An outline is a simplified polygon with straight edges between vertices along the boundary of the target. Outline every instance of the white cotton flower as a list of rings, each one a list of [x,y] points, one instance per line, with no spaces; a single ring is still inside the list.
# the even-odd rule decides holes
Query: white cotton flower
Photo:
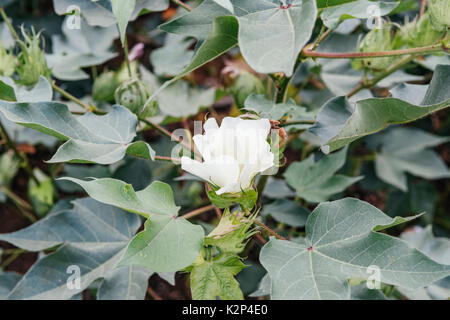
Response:
[[[240,118],[224,117],[220,128],[214,118],[208,119],[204,125],[205,134],[194,135],[193,139],[196,146],[203,158],[203,162],[196,161],[184,156],[181,160],[182,169],[191,173],[207,181],[220,188],[216,193],[219,195],[225,193],[238,193],[251,187],[254,177],[258,174],[274,166],[274,155],[267,140],[271,125],[268,119],[252,120],[245,120]]]

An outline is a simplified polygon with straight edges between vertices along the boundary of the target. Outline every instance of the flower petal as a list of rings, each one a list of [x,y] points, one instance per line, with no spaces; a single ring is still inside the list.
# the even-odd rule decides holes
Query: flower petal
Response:
[[[189,157],[183,156],[181,159],[181,164],[182,170],[186,171],[199,177],[206,181],[211,182],[209,178],[210,178],[210,173],[206,170],[208,169],[203,163],[193,160]]]

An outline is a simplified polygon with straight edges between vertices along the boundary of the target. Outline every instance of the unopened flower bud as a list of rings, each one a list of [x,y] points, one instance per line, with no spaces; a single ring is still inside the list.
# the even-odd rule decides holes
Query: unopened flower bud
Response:
[[[138,115],[143,111],[145,103],[150,96],[150,93],[146,85],[136,77],[132,77],[123,83],[116,89],[115,94],[115,99],[116,103],[123,106],[127,108],[132,112]]]
[[[405,24],[399,32],[400,41],[404,44],[411,48],[430,45],[435,43],[444,36],[444,30],[439,31],[434,28],[433,27],[431,22],[429,13],[425,13],[420,19],[416,20],[416,19],[409,23]]]
[[[27,33],[22,27],[22,33],[24,40],[19,42],[22,50],[18,57],[19,63],[18,73],[20,78],[20,83],[24,85],[31,86],[37,83],[41,75],[49,79],[51,72],[47,65],[44,52],[41,48],[41,42],[40,33],[35,33],[34,29],[32,29],[31,33]]]
[[[437,30],[444,30],[445,28],[450,26],[450,0],[428,0],[428,6],[433,25]]]
[[[98,76],[94,81],[92,95],[94,100],[97,101],[111,102],[114,101],[115,95],[115,91],[119,84],[116,79],[116,74],[112,71],[107,71]]]
[[[372,52],[387,51],[392,50],[392,45],[391,28],[390,24],[386,24],[381,28],[377,28],[372,30],[368,33],[359,44],[358,48],[359,52]],[[361,60],[361,62],[357,62],[353,65],[356,66],[362,62],[363,66],[374,71],[378,71],[386,69],[392,63],[393,59],[392,57],[385,57],[381,58],[377,57],[378,58],[366,58]]]
[[[15,69],[16,65],[16,60],[14,56],[6,51],[1,42],[0,43],[0,76],[4,76],[9,77],[14,74]]]

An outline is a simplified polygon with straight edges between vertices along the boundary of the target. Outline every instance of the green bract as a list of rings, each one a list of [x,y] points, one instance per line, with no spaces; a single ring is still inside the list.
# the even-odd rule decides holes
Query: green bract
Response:
[[[450,2],[445,0],[429,0],[428,3],[429,10],[432,21],[436,29],[441,30],[450,27]]]
[[[359,52],[370,52],[387,51],[393,49],[391,31],[391,24],[385,24],[379,28],[375,28],[365,35],[365,36],[360,42],[358,46]],[[392,64],[394,58],[390,57],[384,57],[382,58],[368,58],[354,61],[353,65],[358,71],[361,65],[362,66],[375,72],[384,70]]]
[[[426,12],[422,17],[407,24],[400,30],[400,34],[401,42],[407,44],[407,46],[412,48],[417,47],[430,45],[435,43],[439,40],[444,36],[444,30],[436,30],[432,25],[429,12]]]
[[[18,56],[19,65],[17,70],[20,78],[20,83],[27,86],[31,86],[37,83],[41,75],[47,78],[50,77],[51,72],[47,65],[44,52],[41,47],[41,32],[37,33],[32,28],[31,33],[26,32],[24,28],[22,28],[22,35],[25,41],[20,41],[21,52]]]

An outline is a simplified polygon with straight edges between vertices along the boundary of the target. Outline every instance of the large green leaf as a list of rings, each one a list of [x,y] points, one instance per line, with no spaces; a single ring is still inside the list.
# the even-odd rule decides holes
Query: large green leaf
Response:
[[[176,81],[170,80],[160,86],[159,81],[152,73],[141,66],[140,71],[142,76],[142,80],[146,82],[152,91],[155,90],[155,94],[160,113],[154,118],[162,120],[168,116],[178,118],[191,116],[197,114],[201,107],[210,107],[215,101],[216,88],[203,89],[190,86],[187,81],[181,80]]]
[[[162,182],[156,181],[143,190],[135,192],[132,186],[122,181],[110,178],[94,179],[89,181],[85,181],[73,178],[67,177],[59,179],[74,182],[81,186],[88,194],[92,198],[103,203],[109,204],[143,216],[147,218],[153,215],[158,215],[176,217],[180,208],[175,205],[173,198],[173,194],[172,190],[168,184]]]
[[[391,218],[376,208],[365,202],[350,197],[337,201],[322,203],[310,214],[306,226],[306,238],[297,242],[273,239],[262,249],[260,260],[269,273],[272,283],[271,295],[273,299],[350,299],[350,289],[346,279],[351,277],[360,278],[369,278],[371,269],[378,268],[381,282],[416,289],[427,285],[450,274],[450,266],[442,265],[433,261],[419,251],[410,247],[404,241],[385,234],[376,232],[401,223],[412,220],[416,217],[398,218]]]
[[[136,134],[137,117],[126,108],[119,106],[114,106],[108,114],[101,116],[91,113],[87,113],[81,116],[75,116],[70,113],[66,105],[60,103],[50,102],[26,103],[11,103],[0,100],[0,111],[8,120],[53,136],[66,142],[61,146],[49,162],[94,162],[102,164],[110,164],[122,159],[126,154],[154,160],[154,152],[148,144],[142,141],[132,142]]]
[[[375,163],[376,172],[379,178],[388,183],[395,186],[403,191],[407,192],[407,183],[406,172],[427,179],[440,179],[450,177],[450,171],[444,162],[436,152],[428,148],[450,141],[450,137],[443,137],[435,136],[419,129],[411,128],[398,127],[390,130],[383,135],[382,142],[381,152],[376,154]],[[410,141],[413,143],[405,143],[405,141]]]
[[[429,86],[401,84],[391,90],[392,97],[384,98],[372,98],[357,101],[354,107],[345,97],[337,97],[327,102],[322,108],[317,118],[317,123],[309,130],[319,137],[324,152],[329,152],[340,148],[364,136],[378,132],[391,124],[399,124],[413,121],[426,116],[431,113],[450,106],[450,65],[441,65],[437,67]]]
[[[269,215],[279,222],[284,223],[290,226],[297,227],[303,227],[309,214],[309,210],[299,204],[298,202],[286,199],[277,199],[276,201],[265,205],[262,210],[262,215],[264,216]]]
[[[87,288],[94,281],[119,271],[115,269],[115,265],[122,255],[129,240],[140,226],[140,220],[138,216],[127,214],[119,209],[95,201],[91,199],[82,199],[73,202],[74,208],[56,212],[26,228],[12,233],[0,235],[0,239],[29,251],[39,251],[57,246],[62,245],[56,252],[43,257],[29,270],[8,295],[8,299],[68,299]],[[74,288],[66,285],[72,273],[68,271],[70,266],[80,267],[80,288]],[[129,294],[126,287],[122,287],[123,290],[118,290],[113,294],[126,298]],[[143,294],[140,299],[144,298]]]
[[[112,270],[109,274],[105,275],[98,289],[97,296],[97,300],[143,300],[147,291],[148,279],[153,273],[153,272],[145,268],[138,266],[129,266]]]
[[[22,276],[14,272],[4,272],[0,271],[0,300],[7,296],[9,292],[13,289],[20,280]]]
[[[401,238],[408,242],[410,245],[424,253],[437,262],[444,264],[450,264],[450,241],[448,238],[440,237],[436,237],[433,235],[432,226],[430,225],[425,228],[416,227],[406,231],[401,234]],[[406,295],[409,299],[416,300],[440,299],[442,300],[450,298],[450,277],[448,277],[430,285],[425,288],[414,290],[403,288],[399,288],[399,291]]]
[[[55,12],[60,15],[64,15],[68,13],[67,10],[75,6],[79,8],[82,16],[86,19],[89,24],[95,26],[108,27],[118,22],[113,13],[111,0],[100,0],[96,1],[86,0],[53,0],[53,4]],[[135,20],[143,10],[154,11],[162,11],[167,9],[170,0],[134,0],[131,2],[136,2],[129,20]],[[129,1],[120,1],[124,3]]]
[[[200,67],[226,52],[237,44],[238,30],[238,25],[236,19],[233,17],[226,16],[224,17],[218,17],[212,22],[211,29],[205,40],[201,42],[196,50],[193,58],[191,61],[183,71],[175,77],[165,83],[156,90],[148,100],[151,101],[162,91],[178,80]],[[207,0],[203,3],[205,3],[211,0]]]
[[[294,71],[294,67],[298,55],[311,36],[315,24],[317,12],[315,0],[297,0],[291,1],[291,4],[283,8],[278,0],[261,2],[253,11],[238,17],[239,25],[239,46],[244,57],[251,67],[258,72],[263,73],[269,73],[284,72],[287,76],[291,76]]]
[[[284,174],[287,183],[297,191],[298,196],[310,202],[318,202],[325,201],[332,195],[344,190],[352,184],[362,179],[364,177],[350,177],[340,174],[335,174],[338,170],[344,166],[347,152],[347,147],[342,150],[324,157],[315,163],[313,154],[306,159],[300,162],[296,162],[292,163]]]
[[[146,221],[144,231],[140,232],[131,242],[128,247],[118,266],[138,265],[150,268],[156,272],[172,272],[180,270],[192,264],[199,254],[203,244],[204,232],[202,227],[191,223],[184,219],[166,215],[153,215]]]
[[[117,20],[122,44],[124,44],[126,30],[129,20],[130,20],[136,5],[136,0],[129,0],[125,1],[119,0],[111,0],[112,11]]]
[[[232,0],[235,15],[239,22],[239,43],[243,56],[252,68],[261,73],[285,72],[289,77],[292,73],[298,55],[311,36],[317,13],[315,0],[294,0],[288,5],[284,6],[278,0],[258,1],[244,1]],[[230,11],[212,0],[206,0],[194,10],[179,18],[162,25],[161,29],[170,32],[195,37],[199,39],[205,39],[212,30],[212,23],[216,17],[231,15]],[[228,20],[234,19],[230,16]]]
[[[118,37],[117,27],[113,26],[106,28],[93,27],[89,25],[82,19],[80,29],[69,29],[67,22],[69,18],[65,19],[61,27],[63,36],[55,35],[52,38],[52,53],[45,56],[53,74],[57,79],[68,80],[80,80],[89,78],[88,74],[82,70],[82,68],[99,65],[115,57],[117,54],[111,50],[114,39]]]
[[[150,269],[156,272],[173,272],[188,266],[198,257],[203,244],[204,232],[202,226],[194,225],[178,216],[179,207],[175,206],[172,190],[169,185],[156,181],[143,190],[135,192],[132,186],[122,181],[108,178],[85,181],[72,178],[63,178],[67,180],[72,181],[82,186],[91,197],[101,202],[116,206],[128,211],[136,213],[148,218],[145,224],[145,229],[133,238],[119,264],[120,266],[133,265],[139,265]]]
[[[238,282],[234,277],[237,274],[245,267],[238,256],[234,254],[224,253],[215,257],[210,261],[203,261],[200,263],[195,265],[191,271],[190,280],[192,296],[193,300],[214,300],[218,297],[222,300],[243,300],[243,295]]]
[[[360,0],[351,2],[345,1],[341,5],[337,5],[325,8],[322,12],[320,16],[325,25],[330,29],[334,29],[338,26],[340,22],[346,19],[356,18],[363,19],[371,18],[376,14],[383,16],[388,14],[392,11],[398,6],[400,2],[373,1],[365,0]]]

